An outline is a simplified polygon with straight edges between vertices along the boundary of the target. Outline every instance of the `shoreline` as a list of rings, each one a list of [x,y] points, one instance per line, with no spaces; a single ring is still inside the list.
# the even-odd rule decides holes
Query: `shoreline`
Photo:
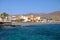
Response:
[[[34,22],[16,22],[12,23],[8,24],[10,23],[2,24],[0,24],[1,27],[1,25],[6,26],[11,26],[22,25],[20,26],[31,25],[42,24],[60,24],[60,22],[58,22],[46,23]]]
[[[9,24],[4,25],[6,24],[2,25],[0,25],[0,28],[15,28],[18,24],[20,26],[24,26],[35,25],[40,25],[51,24],[60,24],[60,23],[39,23],[41,22],[37,23],[36,22],[32,23],[33,22],[30,23],[26,22],[28,23],[23,22],[25,23],[21,23]]]
[[[31,23],[27,22],[20,23],[22,22],[18,23],[12,23],[12,25],[23,25],[21,26],[27,25],[31,25],[42,24],[60,24],[60,22],[58,23],[54,23],[56,22],[52,23],[46,23],[34,22],[29,22]]]

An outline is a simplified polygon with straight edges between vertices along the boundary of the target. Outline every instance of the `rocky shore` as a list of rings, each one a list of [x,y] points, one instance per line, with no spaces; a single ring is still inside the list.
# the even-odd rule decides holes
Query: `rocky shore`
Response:
[[[60,22],[54,22],[48,23],[50,22],[45,23],[37,22],[15,22],[17,23],[12,23],[12,25],[31,25],[42,24],[60,24]]]
[[[60,24],[60,22],[54,22],[48,23],[50,22],[45,23],[39,22],[5,22],[1,24],[0,22],[0,25],[9,26],[21,25],[23,26],[26,25],[31,25],[42,24]]]

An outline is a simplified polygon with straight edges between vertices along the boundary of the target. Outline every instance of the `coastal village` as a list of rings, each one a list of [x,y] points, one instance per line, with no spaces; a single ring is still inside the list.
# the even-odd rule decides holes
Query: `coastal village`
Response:
[[[37,23],[55,23],[57,21],[50,19],[52,18],[44,18],[46,17],[43,18],[39,16],[31,15],[33,14],[29,15],[25,16],[26,15],[9,15],[5,13],[1,13],[3,14],[0,14],[0,24],[1,22],[12,23],[14,25],[20,24],[19,25],[22,23],[26,23],[24,24],[28,23],[26,24],[32,23],[30,24]],[[60,22],[59,20],[58,22]]]

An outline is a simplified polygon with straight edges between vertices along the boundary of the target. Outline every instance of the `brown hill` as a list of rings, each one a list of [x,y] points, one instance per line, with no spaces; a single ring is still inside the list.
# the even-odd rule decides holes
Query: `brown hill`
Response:
[[[49,13],[47,16],[51,18],[56,20],[60,20],[60,11],[56,11],[56,12]]]
[[[60,15],[60,11],[54,11],[56,12],[48,13],[51,15]]]

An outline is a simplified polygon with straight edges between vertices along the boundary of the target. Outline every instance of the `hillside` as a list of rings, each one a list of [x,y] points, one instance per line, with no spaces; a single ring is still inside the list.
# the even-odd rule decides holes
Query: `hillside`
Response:
[[[55,12],[50,13],[46,16],[53,18],[51,19],[60,20],[60,11],[57,11]]]

